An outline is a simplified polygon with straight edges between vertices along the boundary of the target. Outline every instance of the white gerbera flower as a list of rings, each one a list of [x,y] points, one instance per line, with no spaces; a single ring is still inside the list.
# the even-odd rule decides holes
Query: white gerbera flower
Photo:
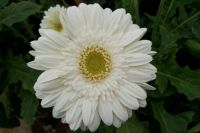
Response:
[[[35,49],[29,53],[35,56],[35,60],[27,64],[33,68],[44,71],[39,77],[34,87],[37,97],[42,99],[41,105],[46,108],[53,107],[53,116],[57,118],[61,118],[62,122],[68,123],[72,130],[76,130],[80,127],[83,129],[89,128],[90,131],[95,131],[98,127],[101,120],[107,125],[113,125],[116,127],[120,127],[122,122],[124,122],[132,115],[132,110],[136,110],[140,107],[146,107],[146,97],[147,99],[146,89],[152,90],[155,88],[145,83],[154,79],[155,79],[156,68],[151,64],[153,51],[151,51],[151,42],[147,40],[140,40],[146,31],[146,28],[141,28],[132,22],[130,14],[127,14],[124,9],[118,9],[112,12],[109,8],[103,9],[97,4],[89,5],[81,4],[77,7],[73,6],[66,9],[66,11],[61,13],[60,18],[65,34],[47,29],[40,29],[41,36],[38,40],[31,42],[31,46]]]
[[[52,29],[58,32],[62,32],[63,30],[63,25],[60,20],[60,16],[61,12],[64,12],[65,8],[60,6],[61,5],[56,5],[55,7],[51,7],[47,10],[49,11],[45,11],[45,15],[42,20],[40,25],[41,29]]]

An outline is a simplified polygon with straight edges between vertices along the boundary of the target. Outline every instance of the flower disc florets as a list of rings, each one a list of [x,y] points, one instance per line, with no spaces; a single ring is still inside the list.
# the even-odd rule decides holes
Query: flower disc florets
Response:
[[[107,77],[108,74],[110,73],[112,65],[111,58],[107,50],[106,51],[103,47],[96,45],[91,45],[93,46],[86,47],[82,52],[80,56],[79,67],[81,72],[85,78],[91,81],[96,81],[101,80]]]

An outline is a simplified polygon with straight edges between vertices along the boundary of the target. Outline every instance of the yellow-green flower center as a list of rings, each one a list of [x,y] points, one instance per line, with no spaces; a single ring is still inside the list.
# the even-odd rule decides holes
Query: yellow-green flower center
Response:
[[[61,32],[63,28],[61,23],[59,22],[55,23],[54,24],[54,28],[56,31]]]
[[[79,68],[81,72],[85,78],[90,80],[93,81],[101,80],[108,76],[111,70],[111,57],[107,51],[103,47],[96,45],[91,45],[93,46],[86,47],[82,52],[80,56],[79,64]]]

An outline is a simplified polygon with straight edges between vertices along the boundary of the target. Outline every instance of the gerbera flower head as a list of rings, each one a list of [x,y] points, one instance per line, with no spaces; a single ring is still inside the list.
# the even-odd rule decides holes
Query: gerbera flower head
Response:
[[[64,13],[65,8],[60,6],[61,5],[57,5],[53,7],[51,7],[47,10],[49,11],[45,11],[45,14],[42,20],[40,25],[41,29],[50,29],[54,30],[58,32],[62,32],[63,30],[63,25],[60,20],[60,15],[63,11]]]
[[[145,40],[140,40],[146,31],[146,28],[141,28],[137,25],[133,23],[130,14],[126,13],[124,9],[118,9],[112,12],[109,8],[103,9],[97,4],[87,5],[82,3],[78,6],[69,7],[61,12],[59,18],[63,28],[63,34],[57,31],[53,28],[41,28],[39,31],[41,35],[40,39],[30,42],[34,50],[29,53],[35,57],[35,59],[27,64],[34,69],[42,70],[44,71],[37,80],[34,86],[35,91],[38,98],[42,99],[41,104],[44,108],[53,107],[53,116],[61,119],[63,123],[68,123],[72,130],[76,130],[79,128],[85,129],[89,128],[90,131],[95,131],[102,120],[107,125],[113,125],[116,127],[120,127],[122,123],[126,121],[132,114],[132,110],[136,110],[140,107],[145,107],[147,95],[146,90],[154,90],[154,88],[146,83],[154,79],[155,79],[156,68],[149,63],[152,61],[152,56],[155,52],[151,51],[151,41]],[[59,7],[49,8],[53,10]],[[43,27],[44,27],[47,23],[43,23]]]

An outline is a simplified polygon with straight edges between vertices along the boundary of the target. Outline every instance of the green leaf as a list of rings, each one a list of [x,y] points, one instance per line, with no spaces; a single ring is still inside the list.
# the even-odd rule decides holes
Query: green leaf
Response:
[[[167,87],[168,83],[168,81],[165,77],[161,76],[158,74],[156,78],[155,84],[156,83],[158,85],[158,89],[159,89],[161,93],[165,93],[164,92]]]
[[[35,3],[28,1],[24,1],[17,3],[13,3],[3,9],[0,13],[0,23],[3,24],[8,25],[6,26],[11,26],[16,23],[18,22],[22,22],[23,21],[28,17],[31,15],[32,15],[40,11],[41,7],[41,6]]]
[[[188,68],[181,68],[177,66],[170,66],[172,67],[167,67],[165,71],[164,72],[160,71],[159,70],[157,74],[160,76],[162,76],[168,79],[172,85],[174,85],[179,93],[185,94],[189,100],[192,100],[196,98],[200,98],[200,80],[199,82],[200,76],[200,70],[192,71]]]
[[[162,25],[160,25],[161,42],[161,47],[159,49],[163,48],[162,49],[162,50],[165,49],[170,50],[171,47],[175,47],[176,45],[176,41],[183,36],[179,35],[181,34],[171,32],[169,28]]]
[[[10,103],[9,96],[8,88],[6,88],[0,96],[0,101],[3,105],[4,109],[7,119],[9,119],[11,114],[10,115],[11,111],[11,107]]]
[[[176,86],[179,93],[182,93],[186,95],[189,100],[192,100],[196,98],[200,98],[200,80],[199,82],[200,76],[200,70],[192,71],[188,68],[183,68],[185,69],[180,68],[175,71],[172,71],[175,73],[170,75],[174,76],[170,78],[169,78],[171,83],[175,86]]]
[[[135,9],[134,0],[121,0],[121,4],[123,8],[125,8],[127,12],[131,14],[133,18],[131,19],[136,19],[133,17],[136,17],[135,13]]]
[[[185,133],[187,131],[187,127],[188,125],[191,121],[194,114],[195,113],[191,111],[187,112],[184,112],[177,115],[173,115],[167,112],[164,108],[162,103],[157,103],[151,102],[154,114],[155,120],[156,118],[159,122],[161,127],[161,132],[164,133]]]
[[[0,63],[1,69],[8,72],[8,77],[9,81],[7,81],[7,86],[11,84],[12,83],[16,83],[20,81],[22,84],[23,89],[27,90],[33,93],[34,92],[33,87],[35,81],[38,76],[38,72],[33,70],[34,69],[29,68],[24,61],[21,56],[17,57],[13,57],[12,55],[9,55],[5,58],[0,58]]]
[[[21,91],[20,97],[22,98],[21,107],[21,115],[24,120],[29,124],[32,124],[34,120],[34,117],[37,111],[38,104],[38,100],[36,99],[35,95],[30,93],[30,92],[25,91]]]
[[[200,131],[200,123],[197,124],[189,130],[188,129],[188,133],[199,133]]]
[[[189,100],[192,100],[196,98],[200,98],[200,70],[197,70],[193,71],[186,67],[184,68],[179,67],[176,61],[176,56],[177,48],[173,48],[175,49],[171,49],[171,53],[169,53],[169,60],[164,62],[166,63],[164,64],[158,65],[158,71],[157,73],[158,77],[162,77],[165,78],[170,81],[171,84],[176,87],[177,91],[182,94],[186,95]]]
[[[127,121],[119,128],[118,128],[116,133],[149,133],[148,128],[148,123],[140,121],[135,114],[134,112],[132,117],[133,118],[131,118]]]
[[[131,14],[132,16],[132,18],[136,24],[139,24],[140,22],[139,9],[138,10],[139,6],[138,0],[121,0],[121,3],[123,4],[121,4],[123,8],[125,8],[127,12]]]
[[[21,100],[21,116],[25,119],[28,124],[32,124],[34,117],[35,114],[37,110],[38,102],[34,94],[33,85],[35,81],[38,74],[37,72],[32,70],[33,69],[28,68],[22,57],[23,56],[12,56],[12,54],[8,54],[5,58],[0,58],[0,62],[1,70],[5,72],[6,72],[6,81],[3,82],[3,86],[10,87],[10,85],[16,85],[20,88],[20,92],[19,97]],[[7,94],[5,90],[1,96],[0,95],[0,100],[3,104],[7,115],[10,115],[8,114],[11,108],[11,107],[9,104],[10,97],[8,97],[9,92]]]
[[[158,49],[158,54],[156,56],[157,60],[160,60],[156,62],[160,63],[161,59],[163,61],[167,58],[169,58],[170,54],[169,54],[173,49],[177,47],[177,43],[176,42],[181,36],[179,34],[173,33],[169,31],[169,28],[165,27],[162,25],[158,28],[160,28],[159,30],[161,37],[161,43]]]
[[[195,21],[192,25],[192,30],[193,34],[197,37],[196,38],[200,39],[200,25],[199,27],[200,24],[200,20]]]
[[[4,7],[9,1],[10,0],[1,0],[0,3],[0,8]]]
[[[196,40],[188,40],[186,43],[187,46],[191,54],[195,56],[195,57],[199,57],[200,59],[200,41]]]

